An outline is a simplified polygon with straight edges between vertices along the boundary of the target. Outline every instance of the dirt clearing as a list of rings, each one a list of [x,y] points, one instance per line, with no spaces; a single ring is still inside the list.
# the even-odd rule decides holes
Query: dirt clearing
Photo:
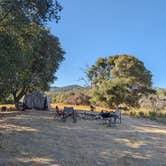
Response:
[[[0,165],[5,166],[56,166],[134,166],[166,166],[166,126],[146,119],[139,119],[127,117],[123,117],[121,126],[118,124],[112,127],[107,127],[98,120],[80,120],[76,123],[72,123],[68,118],[67,122],[53,121],[53,112],[31,111],[25,111],[20,114],[10,115],[10,114],[0,117]]]

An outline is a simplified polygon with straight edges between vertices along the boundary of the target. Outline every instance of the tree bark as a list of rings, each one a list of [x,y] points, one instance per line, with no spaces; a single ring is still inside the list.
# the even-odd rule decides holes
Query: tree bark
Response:
[[[13,94],[14,102],[15,106],[18,111],[20,110],[19,103],[20,99],[25,95],[25,90],[24,89],[22,90],[21,91],[17,96],[17,92],[14,92]]]
[[[16,98],[16,93],[13,93],[13,97],[16,110],[19,110],[19,101],[17,97]]]
[[[16,110],[20,111],[19,102],[19,100],[14,100],[14,102]]]

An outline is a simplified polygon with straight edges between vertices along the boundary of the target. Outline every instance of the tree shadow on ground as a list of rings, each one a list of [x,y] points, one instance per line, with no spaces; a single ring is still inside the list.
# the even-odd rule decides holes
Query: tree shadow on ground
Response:
[[[166,162],[165,149],[166,151],[165,127],[154,122],[124,117],[122,123],[109,128],[104,125],[99,125],[99,122],[95,120],[79,120],[78,123],[73,123],[70,119],[65,123],[53,120],[53,114],[49,112],[33,112],[29,111],[13,117],[5,117],[0,120],[1,125],[0,128],[1,133],[0,138],[1,145],[0,146],[0,165],[42,165],[58,165],[71,166],[75,165],[82,166],[94,166],[120,165],[124,166],[131,165],[137,166],[138,165],[156,166],[160,165],[163,166]]]

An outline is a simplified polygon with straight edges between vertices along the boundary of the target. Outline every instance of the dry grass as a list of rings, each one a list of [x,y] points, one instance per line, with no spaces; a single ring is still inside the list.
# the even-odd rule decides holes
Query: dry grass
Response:
[[[63,109],[65,107],[74,107],[74,109],[79,110],[90,111],[90,106],[80,105],[73,105],[69,104],[57,103],[52,103],[51,106],[52,110],[53,109],[57,106],[61,109]],[[0,108],[4,106],[8,108],[7,109],[12,107],[13,109],[15,107],[14,104],[0,104]],[[111,111],[113,110],[109,110],[105,108],[101,107],[96,107],[95,110],[97,112],[99,112],[104,109],[105,110]]]
[[[148,118],[152,116],[161,117],[166,117],[166,110],[159,110],[153,111],[155,110],[140,109],[132,109],[128,111],[123,111],[123,114],[126,115],[137,117],[147,117]]]
[[[4,106],[4,107],[11,108],[9,107],[14,107],[14,104],[0,104],[0,108]]]
[[[125,115],[131,116],[134,117],[140,117],[149,118],[153,120],[155,120],[157,118],[166,118],[166,110],[152,111],[153,110],[141,109],[133,109],[135,108],[131,109],[127,111],[122,111],[122,114]],[[80,105],[74,105],[59,103],[52,103],[51,105],[51,109],[54,110],[57,105],[62,111],[64,107],[74,107],[75,110],[77,110],[90,111],[90,106]],[[113,109],[110,109],[102,107],[96,107],[95,110],[95,112],[100,112],[101,110],[114,111]],[[12,104],[2,104],[4,105],[0,105],[0,108],[4,106],[8,108],[6,109],[13,108],[14,108],[14,105]],[[2,112],[0,112],[0,114],[5,114]],[[9,114],[12,111],[8,111]],[[165,119],[164,122],[166,121]]]
[[[34,111],[29,111],[21,112],[21,114],[16,114],[16,116],[5,116],[0,119],[0,165],[7,166],[13,166],[17,165],[22,166],[26,165],[43,166],[106,166],[110,165],[115,166],[160,166],[165,166],[166,160],[166,126],[150,120],[127,117],[122,116],[122,125],[116,125],[110,128],[102,125],[100,121],[94,120],[84,120],[78,119],[78,123],[74,123],[69,119],[64,123],[60,121],[53,121],[53,112],[49,111]]]
[[[74,107],[74,109],[79,110],[90,111],[90,106],[78,105],[74,105],[59,103],[53,103],[52,102],[51,107],[54,108],[57,106],[61,109],[63,109],[65,107]],[[95,110],[96,112],[100,112],[102,110],[112,111],[114,110],[102,107],[96,107]]]

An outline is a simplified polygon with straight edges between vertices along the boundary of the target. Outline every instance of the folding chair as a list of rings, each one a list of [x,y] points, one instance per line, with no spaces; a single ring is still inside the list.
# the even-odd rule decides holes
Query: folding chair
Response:
[[[64,111],[64,113],[62,118],[64,122],[65,122],[68,117],[72,117],[73,121],[73,123],[76,123],[77,122],[76,113],[76,111],[72,108],[74,107],[64,107],[63,113]]]
[[[121,124],[121,109],[118,109],[118,111],[115,111],[109,119],[108,122],[108,126],[111,126],[113,124],[117,124],[117,122],[120,124]],[[115,121],[112,121],[112,117],[114,120]],[[117,120],[118,120],[119,121],[117,121]]]
[[[57,119],[62,119],[64,115],[64,112],[62,111],[57,110],[56,109],[54,118]]]

